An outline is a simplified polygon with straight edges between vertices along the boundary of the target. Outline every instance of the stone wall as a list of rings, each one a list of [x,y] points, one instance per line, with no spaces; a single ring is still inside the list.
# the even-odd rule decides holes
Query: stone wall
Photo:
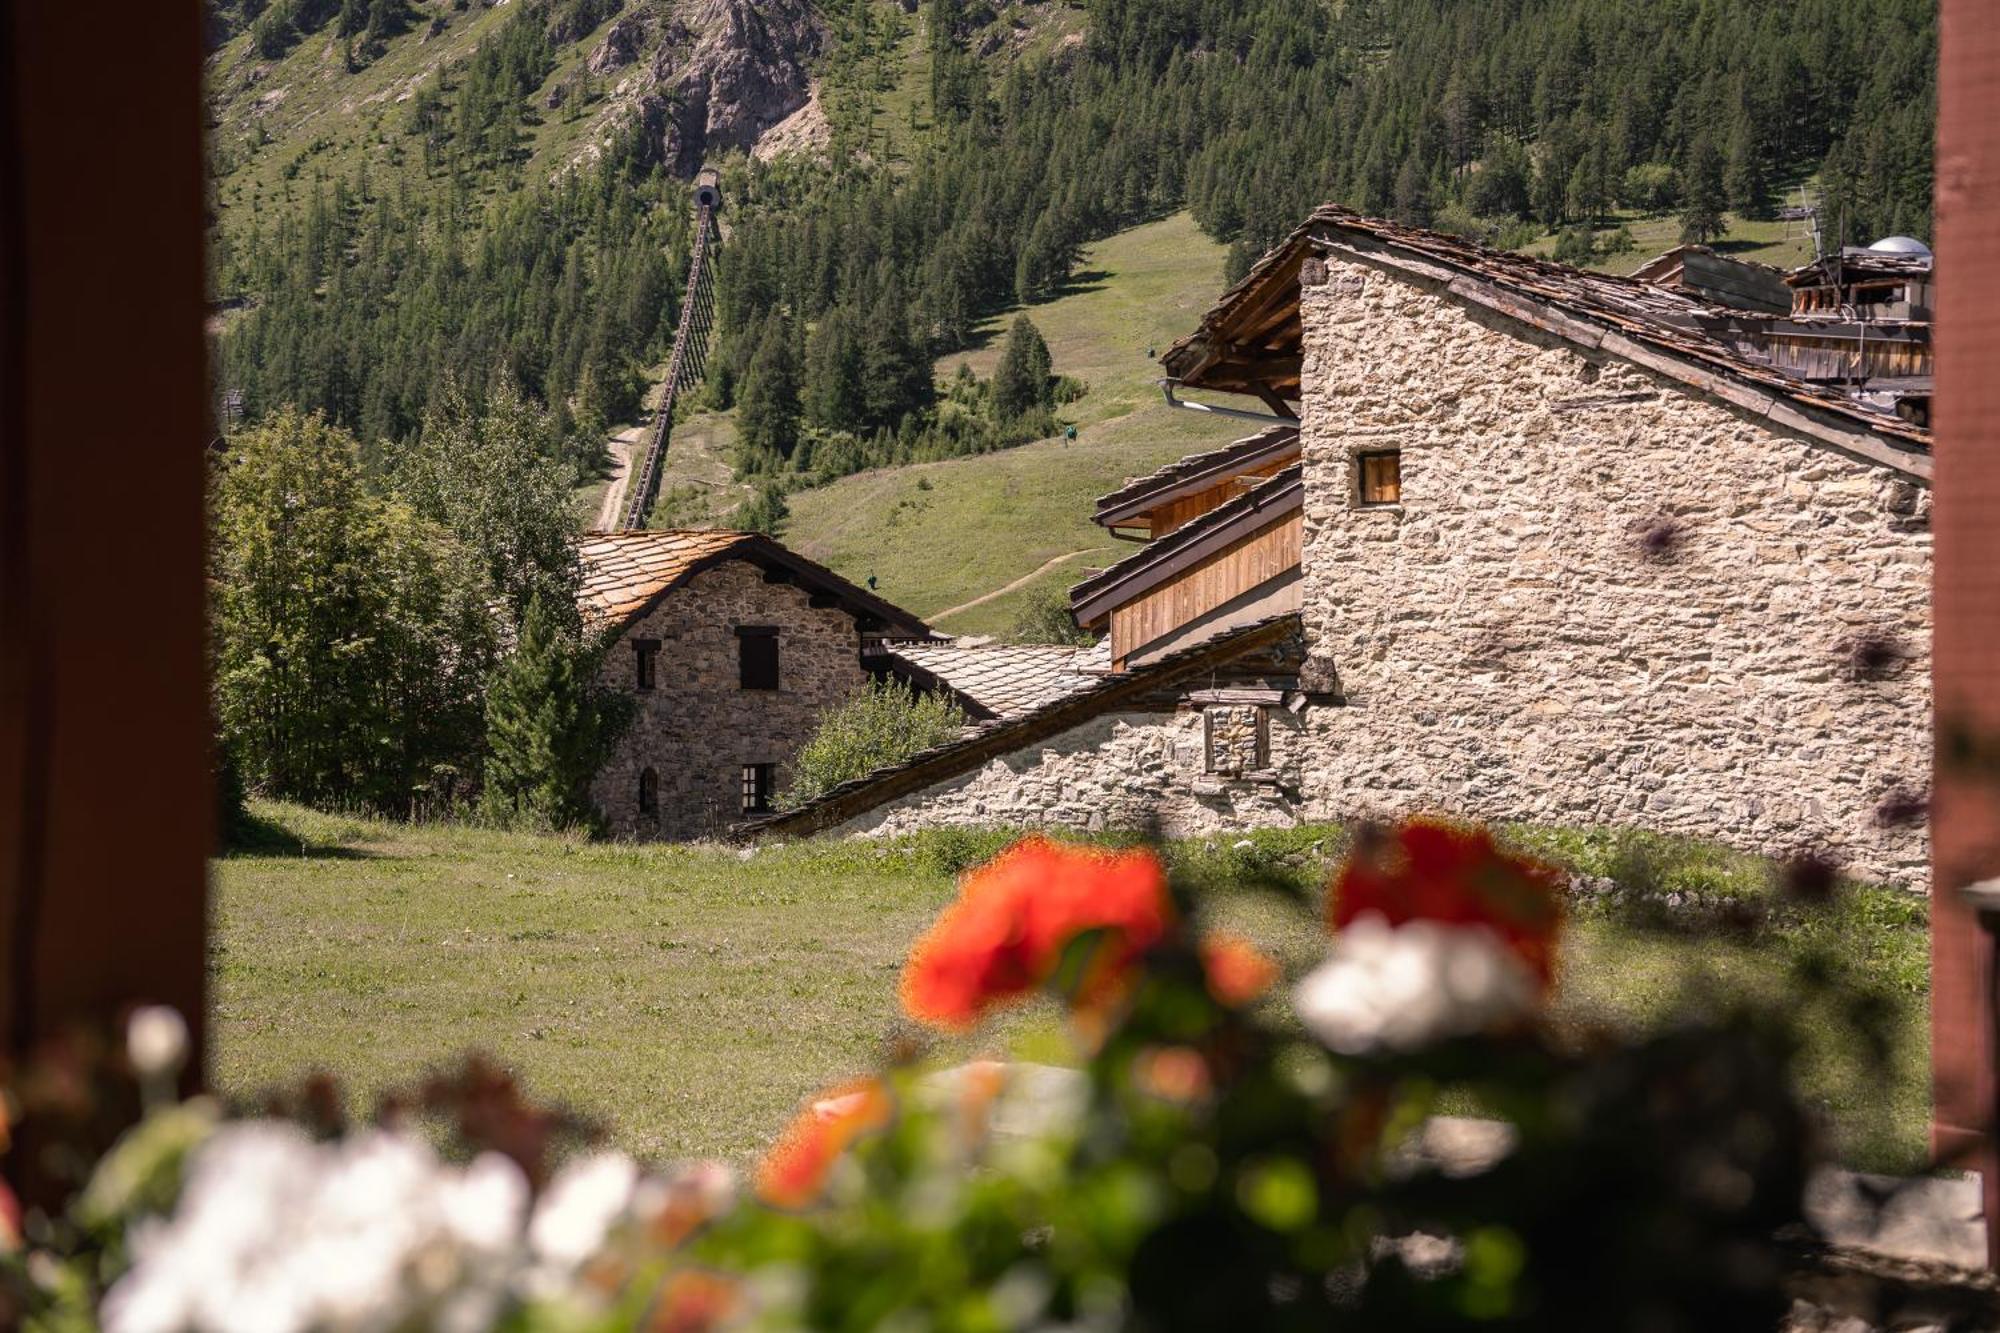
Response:
[[[1157,828],[1168,837],[1196,836],[1252,827],[1288,826],[1296,822],[1297,796],[1304,768],[1302,722],[1283,708],[1264,709],[1268,768],[1254,778],[1207,773],[1206,733],[1202,710],[1189,708],[1175,712],[1110,714],[989,763],[985,768],[880,807],[833,830],[837,834],[896,834],[938,826],[1050,827],[1084,830]],[[1232,715],[1226,739],[1242,749],[1243,707],[1222,709]]]
[[[1883,826],[1883,801],[1926,790],[1930,755],[1928,490],[1886,467],[1854,460],[1625,363],[1604,359],[1361,262],[1329,261],[1324,282],[1306,287],[1304,618],[1314,669],[1336,673],[1348,706],[1311,714],[1305,801],[1316,818],[1446,811],[1479,818],[1654,827],[1774,854],[1821,848],[1864,875],[1922,885],[1927,845],[1921,825]],[[1400,448],[1403,502],[1392,508],[1356,507],[1353,453]]]
[[[731,560],[696,575],[625,632],[606,654],[601,680],[638,700],[638,714],[591,790],[615,837],[682,840],[717,834],[741,819],[741,784],[744,765],[778,764],[777,790],[788,783],[790,762],[826,708],[845,699],[865,685],[855,621],[846,611],[810,607],[808,591],[795,586],[766,583],[758,567]],[[738,626],[778,626],[780,689],[753,692],[740,688]],[[634,640],[659,641],[655,690],[637,691]],[[644,816],[639,809],[640,774],[650,766],[658,774],[658,817]]]

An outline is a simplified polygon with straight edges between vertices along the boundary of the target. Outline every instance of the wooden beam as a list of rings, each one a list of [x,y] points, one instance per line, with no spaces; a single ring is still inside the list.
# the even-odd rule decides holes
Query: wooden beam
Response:
[[[204,1058],[207,874],[212,841],[204,490],[212,425],[205,324],[202,6],[182,3],[120,7],[116,40],[105,41],[103,12],[88,5],[25,2],[0,13],[7,81],[0,99],[0,551],[0,942],[0,1057],[20,1055],[43,1040],[83,1025],[114,1037],[129,1007],[150,1001],[178,1008],[195,1037],[188,1086],[200,1081]],[[41,1154],[22,1137],[4,1160],[16,1189],[43,1202],[66,1185],[37,1175]],[[84,49],[115,94],[78,111],[73,66]],[[107,330],[127,352],[115,370],[121,411],[78,410],[105,397]]]
[[[1933,1147],[1983,1174],[1989,1247],[2000,1246],[2000,1158],[1993,1139],[1996,1104],[1994,954],[1960,892],[1968,885],[2000,877],[2000,654],[2000,558],[1992,537],[2000,528],[2000,300],[2000,172],[2000,29],[1986,0],[1944,0],[1940,13],[1937,251],[1949,257],[1953,277],[1938,290],[1935,416],[1938,477],[1933,514],[1935,541],[1933,678],[1937,742],[1932,795],[1932,955]]]
[[[1260,381],[1252,385],[1253,392],[1274,413],[1293,421],[1300,419],[1291,405],[1268,384]]]

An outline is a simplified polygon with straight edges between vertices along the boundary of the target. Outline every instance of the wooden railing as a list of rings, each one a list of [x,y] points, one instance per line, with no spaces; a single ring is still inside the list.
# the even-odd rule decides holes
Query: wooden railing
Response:
[[[621,528],[627,531],[644,530],[657,493],[678,398],[683,390],[699,382],[705,369],[708,336],[714,320],[710,249],[717,237],[712,207],[698,204],[695,239],[678,327],[642,464],[630,473]]]

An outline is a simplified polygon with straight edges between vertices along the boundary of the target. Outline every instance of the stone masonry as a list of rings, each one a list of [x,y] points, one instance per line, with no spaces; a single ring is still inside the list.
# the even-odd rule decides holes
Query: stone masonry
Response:
[[[767,583],[758,567],[731,559],[696,575],[624,631],[608,651],[600,678],[607,686],[636,698],[638,712],[614,753],[593,784],[592,795],[615,837],[683,840],[718,834],[742,818],[741,785],[744,765],[777,764],[777,790],[784,790],[796,750],[811,733],[821,712],[857,692],[866,682],[855,621],[848,611],[810,606],[808,591],[795,585]],[[738,626],[779,628],[779,690],[745,691],[740,683]],[[655,690],[637,691],[634,640],[659,641]],[[658,817],[645,816],[639,810],[640,776],[650,766],[658,777]]]
[[[834,830],[838,834],[895,834],[936,826],[1050,827],[1084,830],[1155,828],[1168,837],[1198,836],[1252,827],[1289,826],[1296,822],[1303,758],[1304,729],[1298,718],[1280,708],[1267,709],[1268,768],[1254,778],[1207,771],[1203,711],[1186,707],[1174,713],[1111,713],[995,761],[980,770],[871,810]]]
[[[1925,792],[1930,758],[1928,488],[1884,465],[1862,462],[1623,362],[1600,357],[1361,261],[1334,260],[1304,293],[1305,626],[1313,667],[1336,675],[1347,706],[1312,713],[1305,800],[1316,816],[1401,815],[1430,809],[1484,819],[1637,826],[1711,838],[1765,854],[1822,850],[1865,876],[1922,885],[1927,845],[1921,823],[1884,826],[1882,806]],[[1381,509],[1357,506],[1353,454],[1388,447],[1401,449],[1401,504]]]

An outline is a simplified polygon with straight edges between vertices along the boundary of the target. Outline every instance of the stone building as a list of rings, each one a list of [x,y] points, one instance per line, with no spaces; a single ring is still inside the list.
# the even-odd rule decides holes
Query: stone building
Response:
[[[635,699],[636,717],[592,786],[592,796],[614,835],[645,840],[697,839],[764,812],[789,780],[791,762],[824,710],[857,692],[871,677],[863,658],[883,636],[928,639],[923,622],[760,535],[729,532],[634,531],[590,534],[581,544],[582,604],[587,624],[610,638],[600,682]]]
[[[1271,416],[1264,433],[1141,480],[1099,503],[1105,526],[1153,537],[1133,556],[1073,591],[1079,622],[1106,630],[1110,657],[1100,683],[760,827],[776,831],[891,831],[933,823],[1149,824],[1184,834],[1287,821],[1441,812],[1491,820],[1651,827],[1780,855],[1812,848],[1883,881],[1923,882],[1924,830],[1892,815],[1924,794],[1929,766],[1929,435],[1885,383],[1786,374],[1769,352],[1770,317],[1712,304],[1691,291],[1574,270],[1326,208],[1257,265],[1163,360],[1178,386],[1251,395]]]

